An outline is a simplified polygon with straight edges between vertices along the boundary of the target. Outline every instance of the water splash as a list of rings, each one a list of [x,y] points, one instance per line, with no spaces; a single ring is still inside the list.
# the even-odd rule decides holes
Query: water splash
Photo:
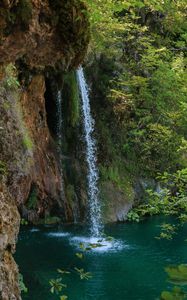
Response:
[[[99,199],[98,180],[99,179],[98,175],[97,162],[97,150],[95,140],[93,137],[94,126],[94,122],[91,113],[90,105],[89,100],[89,91],[88,86],[85,79],[84,74],[82,67],[77,70],[77,78],[79,86],[82,102],[83,123],[84,127],[84,134],[86,146],[86,157],[88,168],[88,189],[89,207],[90,225],[91,235],[96,237],[101,235],[102,229],[101,215],[101,211]]]

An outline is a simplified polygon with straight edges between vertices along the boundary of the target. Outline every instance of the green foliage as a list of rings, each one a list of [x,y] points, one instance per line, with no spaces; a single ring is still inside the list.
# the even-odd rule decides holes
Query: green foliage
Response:
[[[186,292],[182,290],[180,286],[184,286],[187,285],[187,265],[185,264],[180,264],[182,265],[173,266],[169,266],[165,268],[165,270],[167,273],[169,278],[169,282],[176,285],[176,284],[179,286],[174,286],[173,290],[171,292],[167,291],[163,291],[161,295],[161,300],[182,300],[187,298],[187,296]]]
[[[128,215],[128,219],[131,220],[133,217],[139,221],[139,219],[147,215],[154,215],[158,214],[171,215],[179,216],[178,217],[181,222],[185,222],[187,219],[187,196],[186,192],[187,188],[187,168],[176,171],[176,172],[171,174],[166,172],[160,174],[157,178],[162,186],[161,192],[151,191],[153,190],[147,190],[147,200],[146,202],[131,210]],[[173,226],[169,224],[163,224],[162,227],[163,230],[160,237],[163,238],[163,237],[170,238],[171,234],[175,231]]]
[[[187,285],[187,265],[185,264],[180,264],[182,265],[174,266],[170,266],[165,268],[165,270],[167,273],[169,277],[169,281],[173,283],[174,284],[183,285]]]
[[[135,222],[139,222],[140,220],[140,216],[139,215],[136,211],[132,210],[127,214],[127,220],[130,221]]]
[[[17,77],[17,71],[16,67],[12,64],[11,63],[7,65],[5,69],[5,75],[6,73],[5,80],[5,86],[8,88],[15,89],[19,88],[20,85],[18,80]]]
[[[82,253],[76,253],[76,255],[79,259],[83,259],[84,257]]]
[[[50,290],[53,295],[55,293],[58,294],[63,290],[61,289],[68,287],[60,281],[62,281],[62,278],[58,278],[56,279],[51,279],[49,283],[51,287]]]
[[[185,1],[121,1],[108,0],[103,2],[87,0],[88,6],[90,10],[93,35],[97,35],[95,40],[101,54],[99,58],[98,51],[93,65],[94,75],[89,75],[94,83],[93,99],[98,99],[99,104],[96,104],[96,114],[99,137],[100,156],[104,166],[107,166],[107,170],[101,170],[102,175],[110,181],[109,177],[114,178],[115,182],[120,180],[113,163],[115,155],[124,170],[128,169],[133,176],[156,177],[158,172],[168,172],[173,173],[180,169],[186,167],[187,145],[186,138],[187,134],[186,127],[187,116],[186,101],[187,97],[186,52],[186,32],[187,28],[186,7]]]
[[[60,296],[60,300],[67,300],[69,298],[65,295],[61,295],[63,296]]]
[[[161,225],[160,228],[161,226],[161,231],[160,236],[156,237],[158,239],[165,239],[170,240],[174,237],[173,236],[176,232],[176,225],[173,225],[164,223],[164,224]]]
[[[109,166],[108,168],[103,166],[100,166],[101,175],[103,180],[105,181],[109,180],[111,181],[119,186],[121,185],[121,180],[118,167],[116,166]]]
[[[28,225],[28,221],[22,218],[20,222],[22,226],[23,225]]]
[[[161,298],[159,299],[164,300],[181,300],[186,299],[187,295],[180,287],[174,287],[172,291],[171,292],[167,291],[163,291],[161,295]]]
[[[80,268],[82,269],[80,269],[76,267],[75,268],[76,271],[80,277],[81,280],[85,280],[83,279],[88,280],[91,278],[92,278],[92,276],[90,272],[85,272],[84,269]]]
[[[63,274],[70,274],[70,272],[62,269],[57,269],[58,273]]]
[[[20,272],[19,274],[19,287],[21,292],[26,293],[28,292],[28,289],[25,285],[23,280],[23,276]]]

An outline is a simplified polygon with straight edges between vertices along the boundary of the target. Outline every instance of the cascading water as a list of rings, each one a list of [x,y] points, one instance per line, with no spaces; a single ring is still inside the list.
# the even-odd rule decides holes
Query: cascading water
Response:
[[[93,137],[94,126],[94,122],[92,118],[89,100],[89,91],[88,86],[85,79],[84,74],[82,67],[77,70],[77,78],[79,86],[82,102],[83,123],[84,127],[84,134],[86,146],[86,157],[88,168],[88,189],[89,205],[90,225],[91,235],[96,237],[100,236],[102,231],[101,212],[100,204],[99,200],[98,179],[97,158],[96,156],[97,150],[95,141]]]
[[[57,117],[57,125],[56,129],[57,137],[58,149],[60,160],[60,174],[61,178],[60,185],[60,198],[61,198],[59,203],[61,207],[61,202],[64,203],[63,202],[65,198],[64,189],[63,171],[62,164],[62,134],[63,126],[62,109],[62,94],[61,90],[59,90],[57,91],[56,100],[56,105],[57,113],[56,111]]]

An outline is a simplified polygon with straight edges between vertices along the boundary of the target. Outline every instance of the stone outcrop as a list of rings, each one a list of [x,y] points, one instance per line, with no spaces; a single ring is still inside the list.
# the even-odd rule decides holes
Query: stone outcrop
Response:
[[[20,299],[20,293],[18,285],[18,269],[16,264],[12,256],[15,250],[15,247],[17,236],[19,229],[19,222],[20,220],[18,210],[5,185],[1,183],[0,186],[0,299],[7,300],[13,300]]]
[[[89,26],[87,18],[84,13],[85,7],[80,1],[74,0],[51,1],[45,0],[18,0],[14,1],[4,0],[2,5],[0,3],[0,63],[6,64],[23,58],[25,64],[26,64],[31,68],[36,68],[42,70],[47,67],[54,66],[64,69],[79,65],[84,57],[86,52],[89,39]]]

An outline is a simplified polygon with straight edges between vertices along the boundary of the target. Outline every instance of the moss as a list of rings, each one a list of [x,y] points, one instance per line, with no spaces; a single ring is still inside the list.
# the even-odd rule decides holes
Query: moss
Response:
[[[120,167],[117,162],[113,162],[110,166],[106,167],[106,166],[99,165],[101,176],[101,182],[107,182],[107,181],[111,182],[117,186],[115,187],[117,187],[123,191],[129,200],[132,200],[132,198],[134,195],[134,193],[131,180],[129,177],[129,175],[128,171],[123,168]]]
[[[28,150],[32,150],[33,148],[33,143],[31,139],[28,134],[25,133],[24,137],[23,138],[23,144],[27,151]]]
[[[80,113],[79,96],[79,92],[78,88],[77,83],[75,72],[69,72],[65,77],[65,83],[67,86],[67,88],[69,103],[70,108],[69,106],[70,113],[69,118],[71,126],[74,127],[77,125],[80,117]]]
[[[70,184],[68,184],[68,186],[66,188],[66,196],[69,204],[72,206],[74,199],[75,193],[74,186]]]
[[[44,219],[42,223],[45,224],[49,225],[56,224],[60,223],[61,221],[62,220],[58,217],[54,216],[51,216],[47,217]]]
[[[31,192],[30,192],[27,204],[27,208],[30,209],[36,209],[38,197],[38,194],[37,189],[34,185],[31,189]]]

